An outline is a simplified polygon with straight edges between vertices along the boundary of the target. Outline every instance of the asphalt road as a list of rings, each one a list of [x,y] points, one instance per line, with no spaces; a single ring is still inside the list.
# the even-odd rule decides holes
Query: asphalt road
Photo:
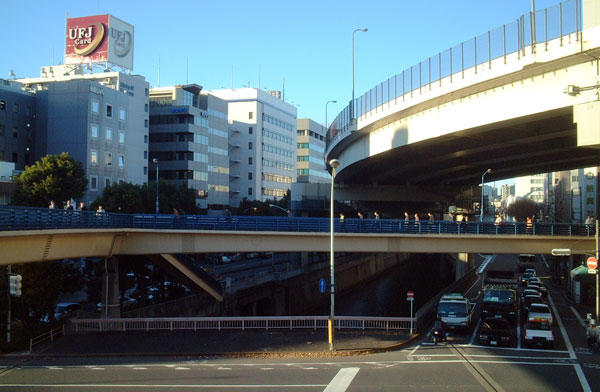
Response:
[[[581,311],[566,299],[563,291],[547,283],[556,322],[555,334],[559,339],[554,349],[532,349],[520,347],[502,348],[479,346],[475,338],[476,328],[460,333],[453,333],[446,344],[432,345],[427,337],[401,350],[365,356],[325,358],[308,355],[302,358],[240,358],[92,357],[13,360],[12,366],[0,360],[0,374],[0,391],[246,391],[437,391],[600,391],[600,355],[589,351],[586,346],[584,331],[580,321]],[[467,294],[476,301],[480,297],[481,282],[476,282]],[[511,263],[511,256],[497,256],[490,263]],[[537,274],[547,281],[548,272],[542,260]]]

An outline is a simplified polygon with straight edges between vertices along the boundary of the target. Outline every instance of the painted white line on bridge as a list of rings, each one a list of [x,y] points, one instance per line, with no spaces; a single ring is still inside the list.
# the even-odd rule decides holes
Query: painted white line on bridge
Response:
[[[344,368],[340,369],[336,375],[323,391],[325,392],[343,392],[347,390],[357,373],[359,372],[360,368],[356,367],[350,368]]]
[[[478,323],[476,328],[474,330],[469,342],[469,345],[473,345],[475,338],[476,337],[480,327],[480,324]]]
[[[522,352],[526,352],[528,351],[533,352],[556,353],[560,353],[569,354],[569,352],[565,350],[559,350],[541,349],[537,349],[521,348],[521,349],[509,347],[495,347],[480,345],[458,344],[454,345],[458,347],[469,348],[480,348],[498,350],[509,350]]]
[[[289,388],[316,388],[325,387],[325,384],[261,384],[208,384],[204,385],[200,384],[74,384],[36,384],[32,383],[26,384],[0,384],[0,388],[20,387],[21,388],[59,388],[63,389],[68,388],[84,389],[94,388],[98,389],[102,388],[112,390],[119,388],[162,389],[172,389],[176,390],[185,389],[257,389],[274,389],[279,390]]]

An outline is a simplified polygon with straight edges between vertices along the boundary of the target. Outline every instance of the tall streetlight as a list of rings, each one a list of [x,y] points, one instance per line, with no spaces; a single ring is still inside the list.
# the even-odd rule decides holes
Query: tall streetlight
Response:
[[[330,316],[328,326],[329,348],[330,352],[334,350],[334,302],[335,287],[334,282],[334,184],[336,172],[336,168],[341,164],[337,159],[332,159],[328,162],[332,169],[331,187],[330,196],[330,285],[331,301]]]
[[[159,162],[157,158],[153,158],[152,162],[155,164],[156,168],[156,210],[155,212],[157,216],[159,213],[159,167],[158,162]]]
[[[354,37],[356,32],[366,32],[369,30],[366,28],[359,28],[354,30],[353,29],[352,38],[352,91],[351,112],[351,121],[354,122],[355,116],[354,104],[355,96],[355,76],[354,55]]]
[[[326,102],[325,119],[325,125],[326,133],[328,130],[328,112],[327,108],[329,103],[337,103],[337,101],[335,100],[330,100]]]
[[[274,208],[276,208],[282,211],[287,214],[289,214],[289,210],[287,210],[277,205],[273,204],[269,204],[269,207]]]
[[[483,222],[484,200],[484,178],[486,174],[488,174],[492,172],[492,170],[493,169],[489,168],[482,174],[481,183],[481,196],[480,215],[480,222]]]

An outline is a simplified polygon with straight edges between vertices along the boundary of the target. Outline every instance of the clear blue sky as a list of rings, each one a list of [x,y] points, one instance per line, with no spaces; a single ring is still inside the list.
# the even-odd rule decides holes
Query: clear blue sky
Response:
[[[461,42],[512,21],[531,9],[531,0],[459,0],[401,1],[397,0],[347,1],[308,0],[302,1],[226,1],[83,0],[73,1],[1,0],[0,5],[2,20],[0,27],[1,46],[0,77],[7,78],[11,69],[19,77],[38,77],[40,66],[62,63],[64,53],[65,15],[76,17],[109,13],[135,26],[134,73],[144,75],[153,87],[158,85],[158,62],[160,57],[162,86],[186,83],[186,63],[189,62],[189,82],[199,84],[210,90],[231,86],[233,72],[233,87],[258,87],[260,69],[260,88],[281,90],[285,77],[285,99],[298,107],[298,116],[325,122],[325,101],[337,99],[338,104],[330,104],[328,118],[332,119],[350,101],[352,90],[352,32],[354,28],[367,27],[369,32],[355,34],[356,97],[398,72]],[[536,0],[537,10],[555,4],[558,0]]]

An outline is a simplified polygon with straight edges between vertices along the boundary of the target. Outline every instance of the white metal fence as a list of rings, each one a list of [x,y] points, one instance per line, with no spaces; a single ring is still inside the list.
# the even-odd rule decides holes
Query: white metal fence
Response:
[[[130,318],[106,319],[72,319],[68,327],[68,333],[115,331],[187,330],[232,330],[263,329],[267,330],[278,329],[326,329],[328,325],[328,316],[282,316],[280,317],[205,317],[183,318],[140,318],[134,319]],[[411,321],[410,317],[370,317],[336,316],[335,321],[335,329],[375,330],[410,330]],[[416,325],[416,318],[413,324]]]

